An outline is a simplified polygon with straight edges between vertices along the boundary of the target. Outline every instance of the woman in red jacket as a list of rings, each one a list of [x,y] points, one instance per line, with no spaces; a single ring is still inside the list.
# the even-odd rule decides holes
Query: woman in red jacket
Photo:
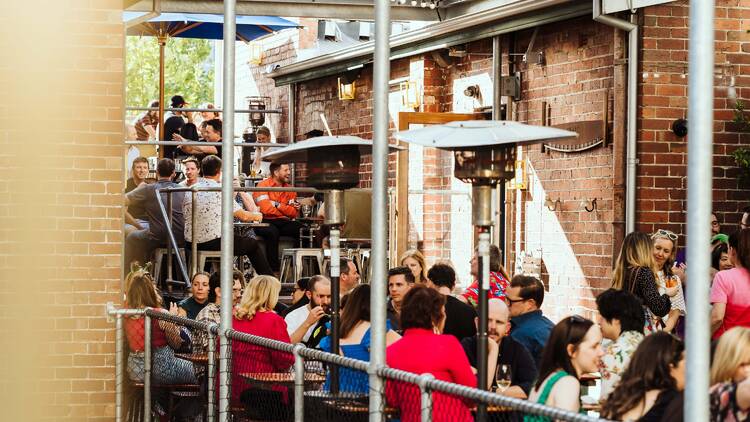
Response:
[[[419,374],[431,373],[436,379],[476,388],[476,378],[460,343],[454,336],[441,334],[445,321],[445,297],[435,290],[422,286],[416,285],[404,296],[401,313],[401,326],[404,331],[404,336],[386,349],[386,360],[389,367]],[[389,404],[400,409],[402,422],[415,422],[420,420],[420,392],[416,385],[388,379],[386,387],[387,400]],[[473,421],[469,408],[471,404],[458,397],[438,392],[433,392],[433,422],[447,421],[454,422]]]
[[[289,396],[286,388],[281,387],[272,391],[266,390],[252,389],[239,374],[244,373],[260,373],[287,372],[295,361],[292,354],[256,345],[246,342],[236,340],[232,341],[232,401],[241,400],[245,405],[252,419],[268,420],[268,416],[285,416],[289,406]],[[280,281],[271,276],[261,275],[250,280],[239,304],[234,313],[233,330],[283,342],[290,343],[285,320],[272,311],[277,303],[281,286]]]

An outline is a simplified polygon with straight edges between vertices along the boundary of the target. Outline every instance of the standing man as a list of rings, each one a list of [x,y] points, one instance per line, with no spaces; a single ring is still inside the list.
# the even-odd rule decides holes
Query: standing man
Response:
[[[494,245],[490,245],[489,262],[490,278],[489,283],[488,298],[504,299],[509,282],[509,277],[501,262],[501,256],[499,248]],[[476,308],[478,307],[479,286],[478,281],[479,270],[478,259],[478,250],[475,248],[475,254],[470,262],[471,266],[471,274],[475,281],[466,289],[462,295],[458,297],[460,300],[471,305]]]
[[[185,240],[190,243],[197,242],[199,250],[206,250],[217,251],[221,249],[221,192],[216,190],[211,192],[198,192],[196,196],[196,228],[192,227],[192,195],[186,194],[184,199],[183,208],[185,223]],[[257,274],[272,275],[272,271],[258,240],[251,238],[234,235],[234,255],[239,256],[243,255],[248,256]],[[194,185],[198,187],[220,187],[222,160],[214,155],[209,155],[201,161],[204,177]],[[254,221],[256,215],[242,209],[236,201],[232,201],[234,208],[234,217],[244,222]]]
[[[404,266],[391,268],[388,272],[388,288],[390,299],[387,305],[387,316],[393,330],[401,334],[400,316],[403,299],[406,294],[413,286],[415,282],[415,277],[409,268]]]
[[[284,236],[292,237],[298,243],[301,223],[295,221],[301,204],[297,200],[296,192],[254,192],[253,197],[263,216],[263,222],[268,223],[269,227],[256,229],[256,234],[264,238],[266,245],[266,250],[272,269],[277,272],[280,266],[279,257],[279,237]],[[270,176],[258,183],[257,187],[290,187],[290,168],[288,164],[271,163],[270,168]]]
[[[508,333],[510,327],[508,306],[501,300],[491,298],[488,302],[488,343],[489,347],[488,360],[488,386],[492,386],[495,380],[496,369],[498,365],[508,365],[510,369],[510,386],[503,390],[501,386],[496,386],[498,393],[515,398],[526,399],[537,375],[537,369],[531,354],[523,345],[512,338]],[[472,367],[477,368],[477,335],[462,339],[461,343]]]
[[[455,284],[456,277],[454,269],[450,265],[438,263],[434,265],[428,270],[427,275],[426,285],[438,291],[446,297],[445,311],[446,319],[443,334],[449,334],[454,336],[460,341],[468,337],[472,337],[476,335],[477,314],[474,308],[451,295]]]
[[[511,281],[505,300],[509,307],[512,327],[511,336],[526,347],[533,357],[538,368],[542,353],[554,324],[551,320],[542,315],[541,307],[544,297],[544,287],[540,280],[532,276],[516,275]]]
[[[143,209],[147,220],[146,227],[127,234],[125,241],[125,266],[126,272],[130,267],[130,263],[136,260],[141,263],[145,263],[150,257],[154,249],[165,245],[168,241],[168,234],[165,223],[156,195],[156,189],[161,189],[177,187],[172,181],[174,174],[175,166],[173,160],[166,158],[160,160],[157,165],[157,172],[158,180],[152,184],[144,184],[124,196],[124,205],[133,208]],[[179,247],[184,243],[183,230],[183,202],[184,194],[175,192],[172,196],[172,231]],[[167,193],[161,193],[162,204],[167,204]]]
[[[192,113],[185,113],[181,111],[172,111],[165,114],[164,131],[164,137],[161,141],[167,141],[180,140],[178,139],[173,139],[175,134],[181,135],[183,129],[186,124],[185,117],[187,117],[188,122],[192,124]],[[189,105],[181,95],[176,95],[171,98],[171,108],[182,108],[187,105]],[[166,158],[174,158],[175,154],[178,150],[178,146],[161,146],[164,152],[163,156]]]
[[[343,297],[358,285],[360,281],[360,276],[354,263],[351,259],[345,257],[340,259],[340,275],[339,279],[340,289],[340,297]]]
[[[291,343],[296,343],[303,342],[309,347],[315,347],[320,340],[326,335],[325,329],[317,335],[313,335],[317,328],[329,320],[331,297],[331,283],[329,279],[320,275],[316,275],[309,280],[308,289],[305,294],[311,302],[306,305],[296,309],[288,314],[285,318],[287,326],[287,330],[290,336]],[[316,339],[315,344],[312,344],[311,339]]]

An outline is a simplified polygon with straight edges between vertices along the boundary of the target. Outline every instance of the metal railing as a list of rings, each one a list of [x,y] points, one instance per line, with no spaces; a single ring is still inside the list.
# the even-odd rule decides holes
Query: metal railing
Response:
[[[326,365],[329,369],[326,382],[330,381],[332,367],[346,368],[394,384],[401,383],[418,392],[413,398],[411,405],[419,410],[419,419],[424,422],[433,420],[432,410],[435,399],[434,393],[440,393],[477,405],[495,406],[502,409],[500,420],[513,420],[520,415],[538,415],[561,421],[590,422],[602,420],[593,417],[435,379],[431,374],[416,374],[345,357],[306,347],[301,344],[290,344],[229,329],[222,332],[217,324],[192,320],[152,309],[115,309],[110,305],[107,316],[114,316],[116,323],[116,421],[124,421],[126,416],[123,404],[125,400],[125,329],[122,322],[123,318],[137,316],[144,318],[144,342],[143,421],[150,422],[153,409],[152,391],[168,389],[169,385],[155,385],[151,379],[153,360],[151,323],[154,319],[190,329],[194,338],[206,336],[205,362],[206,369],[200,389],[205,409],[203,413],[208,421],[227,421],[245,410],[230,404],[230,396],[240,395],[231,390],[236,372],[242,371],[242,362],[233,354],[240,347],[252,346],[259,350],[293,356],[293,364],[289,366],[288,380],[267,384],[268,391],[289,388],[291,398],[287,410],[291,411],[287,419],[299,422],[308,419],[316,420],[314,414],[322,410],[314,405],[306,405],[307,400],[322,395],[329,398],[336,397],[323,389],[310,388],[309,378],[314,376],[321,377],[321,369]],[[388,406],[385,390],[375,390],[371,385],[366,400],[376,400],[384,405],[383,414],[397,414],[401,409]],[[217,356],[216,344],[218,338],[223,338],[229,346],[227,353],[221,358]],[[216,373],[220,358],[228,360],[225,372]],[[217,385],[227,385],[227,396],[217,396]],[[226,412],[216,412],[217,399],[225,402]],[[338,397],[351,397],[343,385]],[[342,412],[348,408],[340,404],[334,412]],[[128,339],[140,334],[127,332]],[[361,412],[366,412],[366,403],[362,403]],[[269,405],[257,401],[256,406]]]

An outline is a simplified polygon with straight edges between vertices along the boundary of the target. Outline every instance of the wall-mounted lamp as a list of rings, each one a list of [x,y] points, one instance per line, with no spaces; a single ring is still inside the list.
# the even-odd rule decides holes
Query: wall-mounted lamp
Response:
[[[481,93],[479,85],[470,85],[464,89],[464,95],[471,98],[481,99]]]
[[[262,44],[258,42],[253,42],[248,44],[249,52],[249,58],[248,63],[255,65],[261,65],[263,58],[263,51]]]
[[[355,81],[351,81],[347,83],[340,78],[338,78],[338,96],[339,100],[351,100],[355,99],[356,87]]]
[[[592,212],[597,211],[597,199],[595,198],[591,200],[586,199],[581,201],[581,207],[583,207],[585,211],[590,212],[588,213]]]
[[[515,165],[515,176],[514,176],[512,188],[519,190],[527,189],[528,184],[527,181],[527,175],[526,160],[516,160]]]
[[[413,109],[419,108],[421,104],[421,101],[419,89],[417,82],[411,81],[400,82],[399,89],[403,106]]]
[[[554,201],[553,201],[548,197],[545,201],[545,207],[550,211],[554,212],[558,210],[558,209],[562,210],[562,203],[559,198]]]
[[[676,136],[681,138],[687,135],[688,131],[688,120],[680,118],[674,121],[671,127],[672,131]]]

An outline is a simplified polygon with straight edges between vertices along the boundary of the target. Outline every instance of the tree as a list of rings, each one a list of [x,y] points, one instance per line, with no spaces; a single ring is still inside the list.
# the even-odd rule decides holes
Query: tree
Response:
[[[167,40],[165,55],[165,107],[169,107],[169,97],[180,94],[193,106],[198,106],[202,103],[212,102],[214,97],[214,70],[212,41],[208,40],[177,38],[171,38]],[[126,41],[126,104],[130,107],[145,107],[158,97],[159,69],[159,49],[156,37],[147,37],[127,36]],[[129,113],[129,119],[141,113]]]

